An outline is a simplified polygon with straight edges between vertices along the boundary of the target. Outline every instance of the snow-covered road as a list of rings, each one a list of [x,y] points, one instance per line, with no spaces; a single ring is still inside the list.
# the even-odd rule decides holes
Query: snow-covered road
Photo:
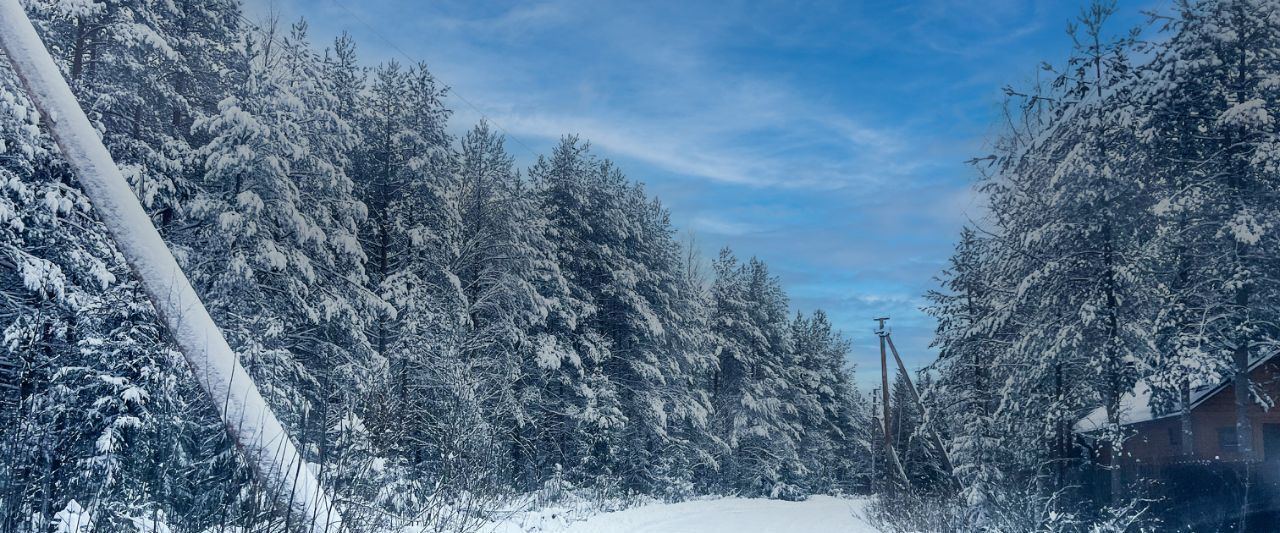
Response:
[[[862,517],[867,500],[843,499],[816,495],[804,502],[792,502],[758,499],[729,498],[686,502],[673,504],[652,504],[616,512],[602,514],[571,524],[563,528],[535,528],[531,530],[549,533],[838,533],[880,533]],[[517,533],[513,530],[499,529],[506,533]]]

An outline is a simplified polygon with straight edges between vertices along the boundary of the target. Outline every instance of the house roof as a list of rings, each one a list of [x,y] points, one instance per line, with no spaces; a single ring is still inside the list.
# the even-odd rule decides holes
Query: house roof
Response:
[[[1132,389],[1120,398],[1120,425],[1128,425],[1178,416],[1181,410],[1177,402],[1167,413],[1156,415],[1151,405],[1153,392],[1147,380],[1138,380]],[[1105,427],[1108,421],[1108,411],[1105,405],[1093,410],[1074,424],[1073,431],[1079,433],[1087,433],[1099,430]],[[1193,388],[1190,399],[1190,409],[1195,409],[1206,400],[1230,385],[1231,379],[1226,378],[1212,385],[1203,385]],[[1276,357],[1277,351],[1253,361],[1249,368],[1250,372]]]

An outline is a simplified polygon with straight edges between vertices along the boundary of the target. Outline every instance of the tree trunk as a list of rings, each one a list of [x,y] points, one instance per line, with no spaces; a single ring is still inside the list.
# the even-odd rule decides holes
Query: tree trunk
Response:
[[[1191,413],[1191,392],[1190,383],[1187,379],[1182,381],[1180,393],[1181,412],[1180,416],[1181,430],[1181,451],[1184,456],[1192,456],[1194,453],[1194,436]]]
[[[1250,396],[1249,371],[1251,351],[1251,340],[1247,334],[1242,333],[1238,336],[1237,344],[1233,352],[1233,361],[1234,371],[1233,382],[1236,417],[1237,445],[1241,458],[1246,461],[1253,461],[1253,433],[1249,416]],[[1249,290],[1246,286],[1236,290],[1235,302],[1237,307],[1237,312],[1243,313],[1248,308],[1250,297]],[[1247,327],[1242,319],[1238,327]]]

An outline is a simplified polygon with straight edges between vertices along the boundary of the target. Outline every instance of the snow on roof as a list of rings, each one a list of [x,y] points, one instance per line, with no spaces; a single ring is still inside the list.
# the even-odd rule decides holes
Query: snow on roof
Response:
[[[1177,400],[1165,414],[1156,415],[1151,405],[1152,389],[1145,380],[1139,380],[1132,390],[1123,395],[1120,402],[1120,425],[1128,425],[1176,416],[1182,411]],[[1079,433],[1086,433],[1105,428],[1108,419],[1106,406],[1101,406],[1092,411],[1074,425],[1073,430]],[[1191,409],[1196,408],[1200,403],[1220,390],[1230,383],[1229,379],[1210,386],[1206,385],[1197,387],[1191,391]],[[1254,367],[1262,362],[1258,361]]]
[[[1165,413],[1157,416],[1151,407],[1152,390],[1146,380],[1138,380],[1132,389],[1120,398],[1120,425],[1128,425],[1176,416],[1182,411],[1177,402]],[[1102,429],[1107,425],[1108,419],[1107,406],[1102,406],[1093,410],[1086,416],[1077,421],[1072,430],[1078,433],[1087,433]],[[1190,393],[1190,408],[1194,409],[1204,401],[1224,388],[1232,382],[1228,378],[1214,384],[1197,386]],[[1276,356],[1276,352],[1256,359],[1249,367],[1249,373]]]
[[[1151,405],[1152,389],[1145,380],[1139,380],[1132,389],[1121,397],[1120,404],[1120,424],[1126,425],[1153,420],[1160,418],[1155,415]],[[1075,432],[1084,433],[1095,431],[1106,427],[1108,420],[1108,410],[1105,405],[1092,410],[1088,415],[1076,422],[1073,428]]]

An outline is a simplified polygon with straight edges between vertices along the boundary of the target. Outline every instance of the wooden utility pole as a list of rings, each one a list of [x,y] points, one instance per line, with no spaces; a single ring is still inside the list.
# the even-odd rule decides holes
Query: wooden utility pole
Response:
[[[889,317],[876,318],[879,323],[877,334],[880,338],[880,346],[882,377],[882,387],[881,391],[883,420],[882,430],[884,437],[884,448],[886,456],[886,472],[891,465],[894,472],[905,487],[909,480],[893,446],[891,431],[890,399],[888,390],[888,373],[886,348],[887,332],[884,326]],[[897,484],[890,484],[886,486],[892,487]]]
[[[953,464],[944,443],[939,435],[929,424],[928,414],[905,366],[889,334],[887,332],[882,338],[888,346],[907,385],[911,397],[921,416],[921,423],[925,428],[926,432],[931,436],[940,453],[944,468],[948,474],[954,478]]]
[[[262,487],[311,533],[336,533],[342,530],[341,517],[324,487],[320,483],[230,347],[81,108],[18,0],[0,0],[0,45],[31,100],[42,115],[42,125],[52,137],[124,259],[143,288],[182,354],[233,441],[254,470]]]
[[[886,346],[886,340],[887,332],[885,326],[885,322],[890,318],[886,317],[874,319],[879,323],[879,327],[876,333],[879,338],[880,358],[882,377],[882,389],[881,387],[883,415],[882,417],[884,429],[884,446],[888,454],[892,452],[890,401]]]
[[[909,481],[893,447],[890,426],[890,412],[888,386],[888,371],[886,347],[892,355],[910,393],[910,397],[920,413],[921,423],[926,431],[931,437],[941,456],[943,468],[954,481],[954,467],[940,435],[928,424],[928,416],[919,395],[900,355],[896,348],[886,327],[888,316],[874,319],[880,324],[876,332],[880,342],[882,381],[881,397],[883,402],[884,434],[884,447],[886,451],[887,461],[893,464],[904,482]]]

